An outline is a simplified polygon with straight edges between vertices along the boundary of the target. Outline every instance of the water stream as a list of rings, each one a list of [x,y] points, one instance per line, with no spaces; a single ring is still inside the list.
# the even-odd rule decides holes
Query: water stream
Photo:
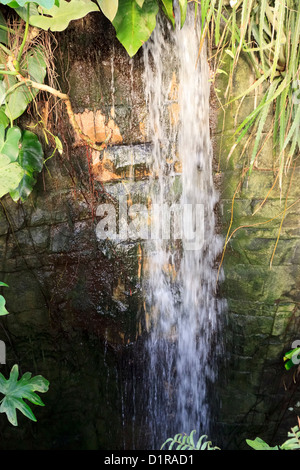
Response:
[[[218,334],[223,303],[215,295],[217,275],[215,261],[222,248],[222,242],[216,233],[215,208],[219,198],[214,186],[212,163],[213,159],[209,125],[210,99],[209,70],[204,47],[198,61],[200,29],[192,8],[183,29],[177,27],[173,32],[166,22],[160,19],[150,41],[144,46],[145,77],[145,92],[149,113],[149,127],[153,148],[153,153],[150,200],[152,209],[151,238],[146,246],[147,264],[145,268],[145,312],[148,335],[146,343],[147,369],[143,379],[144,387],[143,395],[145,423],[144,429],[148,430],[149,445],[152,449],[159,448],[166,438],[180,432],[190,433],[194,429],[201,434],[210,432],[214,385],[217,375],[217,356],[220,345]]]

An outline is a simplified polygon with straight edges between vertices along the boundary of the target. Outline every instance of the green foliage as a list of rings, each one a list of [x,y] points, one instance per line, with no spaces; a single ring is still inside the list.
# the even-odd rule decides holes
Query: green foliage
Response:
[[[207,441],[207,435],[202,435],[195,443],[194,437],[196,431],[194,429],[189,435],[182,433],[178,433],[172,438],[168,438],[161,447],[161,450],[167,449],[170,450],[221,450],[220,448],[212,445],[211,441]],[[281,445],[271,446],[265,442],[265,441],[258,437],[254,440],[246,439],[246,443],[254,450],[300,450],[300,421],[298,417],[298,425],[292,428],[290,432],[288,432],[288,439]]]
[[[252,440],[246,439],[247,444],[255,450],[279,450],[278,446],[271,447],[264,441],[260,438],[258,437],[254,440]]]
[[[288,432],[288,435],[289,439],[283,443],[280,447],[281,450],[300,450],[300,435],[299,418],[298,421],[298,425],[292,428],[290,432]]]
[[[120,4],[116,17],[114,19],[113,23],[118,39],[124,46],[131,57],[135,55],[142,45],[148,40],[156,25],[156,16],[159,10],[157,0],[145,0],[142,9],[135,0],[123,0]]]
[[[0,4],[8,5],[9,6],[13,8],[22,7],[24,7],[26,4],[31,3],[30,0],[13,0],[15,1],[7,0],[0,0]],[[34,4],[35,3],[40,6],[48,9],[50,8],[56,3],[55,0],[35,0]]]
[[[36,182],[35,174],[43,169],[44,156],[42,146],[36,135],[29,131],[22,131],[16,126],[6,129],[0,123],[0,197],[8,193],[10,193],[14,201],[25,200],[31,192]]]
[[[6,115],[11,121],[16,119],[21,116],[38,93],[38,90],[28,88],[25,83],[21,84],[14,75],[5,75],[0,87],[1,101],[4,105],[4,111]],[[22,71],[26,72],[29,77],[36,82],[43,83],[46,75],[46,63],[43,54],[43,50],[39,47],[32,47],[21,62],[20,66]]]
[[[1,294],[0,296],[0,316],[3,316],[9,314],[5,306],[6,302],[3,296]],[[8,285],[2,282],[0,282],[0,287],[9,287]]]
[[[0,198],[16,188],[24,176],[24,170],[16,160],[17,160],[19,152],[19,144],[21,136],[21,132],[19,128],[15,127],[10,128],[6,131],[2,123],[0,126]]]
[[[74,20],[79,19],[94,11],[100,11],[97,5],[89,0],[72,0],[68,2],[65,0],[60,0],[59,5],[54,5],[50,8],[43,8],[41,13],[37,6],[31,6],[29,18],[29,24],[36,27],[46,30],[57,31],[62,31],[66,29],[71,21]],[[17,9],[16,11],[24,18],[25,12]]]
[[[179,0],[179,4],[180,10],[181,18],[180,22],[182,28],[184,24],[186,19],[187,9],[187,0]]]
[[[97,0],[101,10],[106,17],[112,22],[114,19],[117,13],[119,4],[119,0]]]
[[[19,154],[18,155],[18,163],[24,171],[23,177],[18,186],[12,191],[9,192],[14,201],[22,200],[22,201],[26,200],[32,191],[36,181],[35,174],[42,171],[44,160],[44,154],[42,146],[35,134],[27,130],[22,132]]]
[[[286,352],[283,359],[285,362],[285,366],[286,370],[289,370],[297,364],[299,364],[300,348],[300,347],[298,347]]]
[[[25,399],[36,405],[44,406],[44,404],[39,396],[34,392],[36,391],[42,393],[48,392],[49,386],[49,382],[44,377],[40,376],[30,377],[33,375],[29,372],[24,373],[20,380],[18,380],[19,372],[18,365],[14,365],[11,370],[9,378],[6,380],[0,372],[0,393],[6,396],[0,401],[0,413],[5,413],[10,423],[14,426],[18,426],[17,417],[17,410],[21,411],[26,417],[33,421],[37,421],[35,416],[29,406],[24,400]]]
[[[217,447],[214,447],[210,441],[207,441],[207,435],[202,435],[195,444],[194,438],[195,430],[193,430],[189,435],[182,433],[178,433],[172,438],[168,438],[164,443],[161,448],[161,450],[167,446],[167,450],[221,450]]]
[[[236,130],[234,137],[234,143],[228,157],[230,157],[237,144],[241,143],[245,135],[250,133],[255,137],[250,157],[249,173],[250,173],[261,150],[268,140],[273,137],[273,147],[277,155],[276,164],[279,180],[281,187],[284,171],[290,167],[292,159],[300,147],[299,130],[300,120],[300,107],[294,105],[298,103],[295,93],[295,87],[299,93],[300,49],[300,11],[293,0],[238,0],[232,9],[225,0],[216,1],[210,0],[210,4],[206,14],[206,21],[211,21],[217,51],[216,70],[223,69],[222,65],[231,56],[228,84],[222,106],[229,106],[233,101],[242,99],[246,96],[264,86],[268,90],[252,113],[245,119]],[[242,51],[247,55],[256,73],[256,81],[247,89],[230,100],[234,73]],[[272,128],[266,128],[268,115],[275,108],[275,114]],[[248,139],[245,150],[252,140]]]
[[[14,190],[20,182],[23,177],[24,173],[23,169],[17,163],[13,163],[6,165],[1,168],[1,162],[0,167],[1,172],[0,177],[0,197],[2,197],[6,194]]]
[[[292,428],[288,435],[289,439],[288,439],[281,445],[271,447],[264,441],[258,437],[254,440],[246,440],[247,444],[255,450],[300,450],[300,438],[299,417],[298,420],[298,425]]]
[[[175,26],[175,19],[173,7],[173,0],[162,0],[162,4],[163,10],[165,14],[171,22],[174,28]]]

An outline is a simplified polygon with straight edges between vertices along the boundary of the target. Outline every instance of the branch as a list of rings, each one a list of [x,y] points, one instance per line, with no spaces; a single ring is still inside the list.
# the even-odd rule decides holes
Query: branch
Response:
[[[36,82],[32,80],[21,75],[15,68],[13,63],[11,59],[9,58],[7,63],[8,67],[16,76],[20,83],[24,83],[27,87],[31,87],[39,90],[47,92],[60,99],[64,101],[69,119],[75,133],[75,134],[91,148],[97,151],[101,152],[106,148],[108,143],[112,136],[112,129],[109,136],[99,145],[89,137],[83,133],[76,120],[70,99],[67,94],[63,93],[58,90],[47,85]]]

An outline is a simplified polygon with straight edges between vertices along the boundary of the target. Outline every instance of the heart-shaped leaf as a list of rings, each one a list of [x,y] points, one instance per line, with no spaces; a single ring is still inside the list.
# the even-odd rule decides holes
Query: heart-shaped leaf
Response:
[[[159,8],[156,0],[146,0],[143,5],[143,8],[140,8],[135,0],[123,0],[119,5],[118,12],[113,22],[117,35],[118,39],[126,49],[128,53],[131,57],[135,55],[142,45],[148,40],[156,25],[156,18]]]
[[[49,388],[49,382],[44,377],[40,376],[31,377],[32,373],[26,372],[18,381],[19,372],[18,365],[14,365],[10,372],[10,376],[7,381],[0,372],[0,392],[5,396],[1,402],[0,411],[2,413],[6,413],[8,419],[11,424],[15,426],[18,426],[17,417],[17,408],[28,418],[33,421],[37,421],[36,418],[28,404],[23,401],[25,399],[36,405],[44,406],[44,404],[39,396],[34,392],[37,391],[43,393],[47,392]]]

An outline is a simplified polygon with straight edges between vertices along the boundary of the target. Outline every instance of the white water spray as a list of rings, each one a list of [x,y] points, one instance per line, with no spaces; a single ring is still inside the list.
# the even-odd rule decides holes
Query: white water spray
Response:
[[[174,32],[160,19],[150,41],[144,47],[145,77],[145,90],[149,113],[149,134],[153,143],[152,190],[150,196],[152,207],[174,204],[184,207],[203,207],[202,245],[194,249],[184,240],[164,240],[161,235],[147,244],[147,266],[145,280],[146,304],[146,321],[149,334],[146,347],[149,360],[148,371],[145,381],[145,409],[146,423],[152,448],[157,448],[167,438],[178,432],[190,433],[194,429],[201,433],[208,433],[211,420],[211,396],[217,372],[217,365],[214,354],[219,346],[218,341],[219,315],[222,310],[222,302],[215,297],[217,274],[214,262],[222,249],[222,242],[215,232],[215,206],[218,200],[218,195],[214,187],[209,122],[209,71],[204,48],[199,59],[200,30],[192,9],[182,30],[178,26]],[[192,232],[196,229],[195,216],[184,219],[185,230],[189,224]],[[153,217],[157,224],[162,218],[158,211]]]

